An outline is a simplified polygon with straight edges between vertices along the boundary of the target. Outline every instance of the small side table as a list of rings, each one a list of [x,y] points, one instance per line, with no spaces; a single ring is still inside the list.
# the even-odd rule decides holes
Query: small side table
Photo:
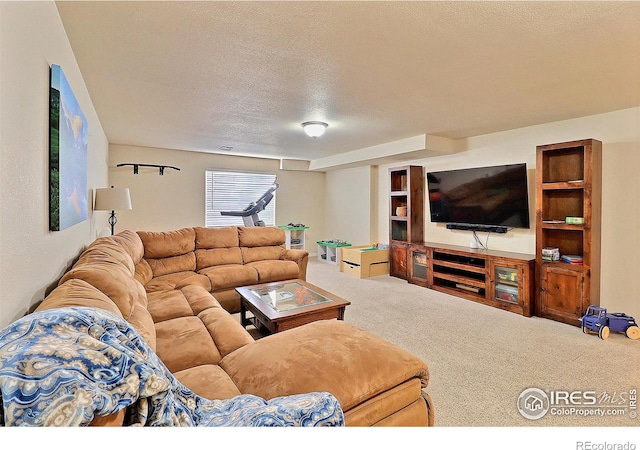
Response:
[[[340,247],[348,247],[352,245],[348,243],[339,244],[323,241],[317,241],[318,249],[318,260],[331,264],[336,265],[340,265]]]
[[[298,249],[305,250],[305,230],[310,228],[306,226],[292,227],[294,226],[277,226],[285,231],[285,241],[286,249]]]

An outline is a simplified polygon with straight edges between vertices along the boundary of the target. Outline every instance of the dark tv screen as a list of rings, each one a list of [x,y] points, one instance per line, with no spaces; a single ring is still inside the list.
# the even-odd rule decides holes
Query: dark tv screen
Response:
[[[449,223],[506,227],[515,228],[529,228],[529,216],[527,171],[525,163],[433,172],[427,172],[427,179],[431,221],[438,223]]]

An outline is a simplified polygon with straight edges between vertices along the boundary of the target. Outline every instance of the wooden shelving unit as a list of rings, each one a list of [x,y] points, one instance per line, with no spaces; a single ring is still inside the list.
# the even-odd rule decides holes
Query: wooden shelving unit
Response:
[[[602,142],[592,139],[537,146],[536,191],[536,315],[578,326],[589,304],[599,305],[600,269],[600,251]],[[560,255],[580,255],[584,261],[581,265],[542,260],[542,248],[559,248]],[[566,217],[584,217],[584,224],[566,224]]]
[[[405,279],[408,277],[408,262],[407,258],[408,244],[412,242],[419,242],[423,240],[424,226],[424,168],[420,166],[403,166],[389,169],[390,194],[390,215],[389,219],[390,245],[389,253],[390,263],[390,275]]]
[[[534,311],[534,279],[535,255],[478,249],[471,249],[460,246],[423,242],[408,244],[409,268],[409,282],[439,291],[527,316],[531,316]]]

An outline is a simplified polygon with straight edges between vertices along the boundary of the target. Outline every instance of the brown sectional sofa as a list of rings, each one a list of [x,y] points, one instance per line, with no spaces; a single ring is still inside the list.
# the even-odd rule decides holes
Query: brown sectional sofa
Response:
[[[297,278],[305,281],[308,256],[306,251],[294,249],[286,250],[284,230],[271,227],[238,227],[210,228],[196,227],[166,232],[138,232],[144,246],[144,255],[140,266],[136,267],[138,277],[148,292],[163,291],[194,282],[190,278],[197,274],[207,276],[210,285],[209,289],[224,308],[233,313],[240,311],[240,298],[234,288],[242,286]]]
[[[108,310],[126,319],[140,334],[179,381],[198,395],[211,399],[226,399],[241,394],[253,394],[265,399],[308,392],[330,392],[338,399],[344,411],[346,424],[354,426],[386,425],[391,426],[433,426],[433,409],[428,395],[424,392],[429,376],[427,365],[409,353],[343,321],[319,321],[255,341],[230,312],[239,309],[239,300],[233,288],[241,285],[295,278],[305,279],[308,253],[300,250],[284,250],[284,230],[268,227],[230,227],[217,229],[191,228],[168,232],[122,232],[115,236],[100,238],[90,245],[37,309],[41,310],[72,306],[88,306]],[[110,416],[94,418],[95,425],[119,425],[123,423],[125,411]]]

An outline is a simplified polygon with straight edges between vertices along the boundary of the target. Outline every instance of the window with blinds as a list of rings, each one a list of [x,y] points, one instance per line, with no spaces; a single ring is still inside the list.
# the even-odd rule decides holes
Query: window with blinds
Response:
[[[244,226],[243,217],[229,216],[220,215],[220,211],[242,211],[251,203],[260,199],[276,180],[276,175],[271,173],[243,172],[209,169],[205,173],[205,227]],[[273,192],[274,197],[264,210],[258,214],[260,220],[264,221],[265,226],[275,226],[275,216],[276,192]]]

